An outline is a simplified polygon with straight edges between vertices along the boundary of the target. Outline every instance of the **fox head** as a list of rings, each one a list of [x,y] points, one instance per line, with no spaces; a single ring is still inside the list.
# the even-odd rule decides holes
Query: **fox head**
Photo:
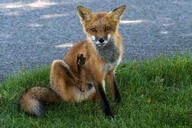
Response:
[[[95,45],[103,47],[113,40],[114,40],[115,33],[118,31],[118,25],[122,16],[125,11],[126,7],[125,5],[115,9],[113,11],[106,13],[108,12],[101,12],[93,13],[88,9],[82,6],[78,6],[77,9],[78,14],[80,18],[80,20],[83,26],[85,34],[86,34],[88,39]]]

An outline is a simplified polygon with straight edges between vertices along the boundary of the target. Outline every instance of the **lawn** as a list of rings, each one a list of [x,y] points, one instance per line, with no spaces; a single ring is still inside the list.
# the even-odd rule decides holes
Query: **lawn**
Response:
[[[21,112],[17,112],[17,101],[22,92],[27,88],[33,86],[49,86],[49,75],[50,67],[43,67],[30,72],[26,71],[11,76],[6,80],[3,81],[0,86],[0,128],[24,128],[28,127],[39,128],[79,127],[85,128],[88,127],[109,127],[115,128],[119,127],[142,128],[192,128],[192,55],[188,54],[183,56],[173,56],[170,58],[162,56],[156,59],[147,60],[138,62],[139,61],[132,61],[124,63],[121,63],[116,72],[117,82],[119,83],[119,87],[122,98],[122,102],[118,104],[113,101],[107,87],[107,96],[111,105],[115,118],[110,120],[105,117],[102,111],[100,104],[92,101],[85,101],[78,104],[76,103],[58,103],[51,105],[45,107],[44,114],[38,118],[30,117]]]

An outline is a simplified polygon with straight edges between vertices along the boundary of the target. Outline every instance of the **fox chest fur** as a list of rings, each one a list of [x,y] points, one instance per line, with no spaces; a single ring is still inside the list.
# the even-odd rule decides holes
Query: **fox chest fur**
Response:
[[[101,71],[105,73],[105,74],[110,71],[112,70],[119,65],[119,64],[121,60],[120,53],[119,54],[120,50],[116,45],[114,41],[110,41],[105,47],[95,46],[98,56],[106,63],[102,64]]]

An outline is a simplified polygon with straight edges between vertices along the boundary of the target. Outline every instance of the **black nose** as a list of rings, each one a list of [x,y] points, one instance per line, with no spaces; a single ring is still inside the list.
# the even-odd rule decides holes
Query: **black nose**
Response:
[[[101,38],[99,40],[100,43],[103,43],[105,41],[103,40],[105,39]]]

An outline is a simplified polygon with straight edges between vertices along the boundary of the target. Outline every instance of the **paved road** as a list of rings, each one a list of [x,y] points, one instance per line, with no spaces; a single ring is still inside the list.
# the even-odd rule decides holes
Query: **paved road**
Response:
[[[125,52],[123,60],[136,59],[140,60],[142,59],[154,57],[157,53],[164,54],[174,53],[178,50],[182,52],[187,49],[192,51],[192,0],[40,0],[1,0],[0,3],[0,80],[2,76],[24,68],[30,69],[44,65],[49,65],[54,59],[62,59],[73,43],[84,39],[85,35],[83,34],[81,25],[75,9],[79,4],[89,8],[94,12],[104,10],[109,11],[124,4],[127,4],[127,10],[120,24],[120,31],[124,37]]]

